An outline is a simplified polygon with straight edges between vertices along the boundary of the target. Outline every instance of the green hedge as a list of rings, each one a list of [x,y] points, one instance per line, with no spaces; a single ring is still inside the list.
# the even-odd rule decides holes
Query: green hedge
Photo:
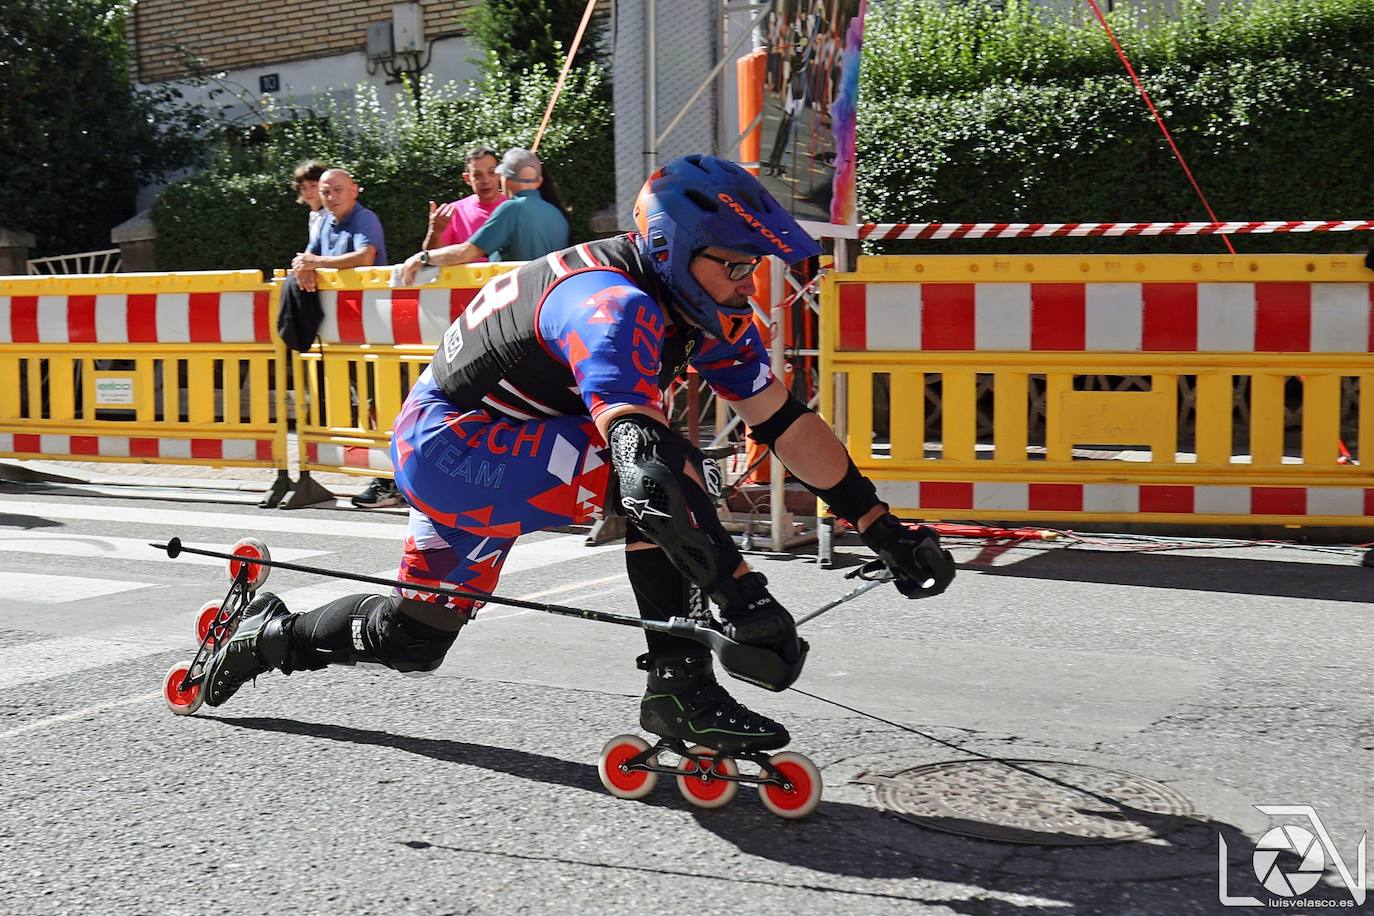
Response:
[[[869,70],[897,40],[912,40],[922,15],[942,17],[939,22],[1002,21],[985,8],[962,7],[936,11],[926,1],[898,0],[877,17],[866,40],[859,126],[859,187],[861,214],[872,221],[972,221],[1203,220],[1205,212],[1109,46],[1102,61],[1092,52],[1092,28],[1047,24],[1033,25],[1059,36],[1059,57],[1035,58],[1024,66],[1035,82],[1009,75],[1008,22],[1027,23],[1026,11],[1011,3],[1001,32],[989,26],[980,40],[951,28],[939,59],[950,63],[944,72],[913,50],[901,68],[890,59]],[[1374,111],[1374,0],[1258,0],[1248,20],[1232,9],[1213,25],[1198,17],[1128,32],[1142,39],[1142,78],[1221,219],[1364,218],[1374,212],[1374,185],[1361,165],[1367,158],[1370,114]],[[1225,251],[1219,238],[1132,239],[894,243],[883,250],[990,252]],[[1235,238],[1238,251],[1361,251],[1370,241],[1363,234]]]
[[[421,80],[418,105],[413,99],[400,100],[392,112],[384,112],[373,93],[362,88],[352,108],[331,108],[310,112],[265,112],[271,124],[255,143],[224,146],[211,167],[164,190],[153,210],[160,270],[284,267],[306,241],[305,208],[295,204],[289,178],[297,161],[312,158],[350,169],[363,189],[359,201],[378,213],[384,226],[389,257],[395,263],[417,250],[425,234],[429,200],[448,201],[469,192],[461,177],[466,149],[480,142],[498,150],[531,143],[553,85],[553,77],[537,72],[504,74],[492,66],[485,81],[469,91]],[[614,199],[609,96],[602,69],[592,66],[576,74],[565,87],[539,150],[571,211],[572,235],[579,240],[591,237],[588,219]]]

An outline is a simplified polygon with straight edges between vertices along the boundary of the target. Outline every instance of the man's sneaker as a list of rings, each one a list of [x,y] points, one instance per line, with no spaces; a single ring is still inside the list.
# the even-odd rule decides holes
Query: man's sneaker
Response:
[[[285,625],[292,616],[283,602],[273,593],[261,592],[249,605],[235,633],[209,662],[205,678],[206,704],[213,707],[223,704],[248,680],[274,669],[285,669],[289,643]]]
[[[351,499],[352,503],[355,507],[371,509],[402,505],[404,501],[393,479],[377,478],[361,493]]]

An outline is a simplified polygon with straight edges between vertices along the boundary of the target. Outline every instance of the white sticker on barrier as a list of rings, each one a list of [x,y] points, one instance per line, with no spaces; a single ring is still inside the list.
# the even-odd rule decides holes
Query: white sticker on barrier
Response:
[[[124,343],[128,341],[127,315],[127,303],[126,296],[122,294],[102,294],[96,296],[95,319],[97,340],[103,343]]]
[[[159,439],[159,455],[163,458],[177,458],[188,459],[192,457],[190,440],[168,439]]]
[[[866,336],[869,350],[902,351],[920,350],[921,345],[921,284],[897,284],[875,283],[867,286],[865,298]]]
[[[1197,288],[1197,351],[1250,352],[1254,350],[1256,305],[1254,283],[1198,283]]]
[[[257,457],[255,440],[227,439],[222,441],[222,455],[224,459],[233,460],[253,460]]]
[[[37,297],[37,335],[39,343],[67,343],[69,338],[67,310],[68,306],[68,297],[64,295],[42,295]]]
[[[1082,507],[1084,512],[1137,513],[1139,509],[1139,487],[1132,485],[1112,485],[1088,484],[1083,486]]]
[[[1092,283],[1085,286],[1085,350],[1098,351],[1133,352],[1141,350],[1143,343],[1143,296],[1141,283]]]
[[[41,454],[50,455],[65,455],[70,454],[70,437],[66,435],[50,434],[44,434],[39,437],[39,450]]]
[[[918,507],[920,503],[920,484],[916,482],[890,481],[875,481],[880,500],[894,506],[907,507]]]
[[[392,300],[390,290],[367,290],[363,292],[362,319],[364,338],[368,343],[379,344],[394,344],[394,333],[392,327]]]
[[[0,343],[12,343],[12,336],[11,321],[12,311],[11,298],[7,296],[0,296]]]
[[[1198,514],[1249,515],[1251,510],[1251,495],[1249,487],[1229,486],[1196,486],[1194,490],[1194,512]]]
[[[1364,283],[1313,283],[1312,287],[1311,332],[1311,352],[1367,352],[1369,348],[1371,299],[1370,286]]]
[[[117,457],[127,457],[130,453],[130,443],[128,437],[116,436],[99,436],[97,446],[98,453],[102,456]]]
[[[255,293],[242,292],[224,292],[219,295],[219,318],[220,340],[227,343],[250,343],[256,341],[255,326]]]
[[[337,342],[339,338],[338,311],[338,292],[333,290],[322,290],[319,294],[323,315],[323,319],[317,333],[322,342]]]
[[[189,309],[189,293],[159,293],[156,297],[156,334],[159,344],[190,342]]]
[[[419,297],[419,326],[421,338],[424,342],[438,344],[451,323],[450,316],[450,305],[452,293],[449,289],[421,289]]]
[[[1314,516],[1336,516],[1361,517],[1364,513],[1364,489],[1358,488],[1311,487],[1307,489],[1307,514]]]
[[[1031,345],[1031,296],[1030,285],[1025,283],[977,283],[975,287],[975,348],[979,350],[1020,351],[1029,350]]]
[[[1026,511],[1029,507],[1029,485],[1017,483],[974,483],[973,509],[985,509],[1015,511]]]

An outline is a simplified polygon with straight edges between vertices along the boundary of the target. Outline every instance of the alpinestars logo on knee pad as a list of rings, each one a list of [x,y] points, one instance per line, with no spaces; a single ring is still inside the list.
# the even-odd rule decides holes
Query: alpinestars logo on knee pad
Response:
[[[650,498],[636,499],[625,495],[621,500],[621,504],[635,521],[641,521],[645,515],[652,515],[667,518],[672,518],[669,514],[653,507],[650,503]]]

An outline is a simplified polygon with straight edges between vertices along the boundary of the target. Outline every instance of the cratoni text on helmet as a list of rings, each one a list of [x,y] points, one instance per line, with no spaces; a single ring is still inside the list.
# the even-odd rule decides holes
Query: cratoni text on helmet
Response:
[[[780,252],[784,254],[791,254],[794,250],[782,240],[771,230],[725,192],[720,192],[717,197],[728,206],[749,224],[753,228],[757,230],[766,238],[779,248]]]

